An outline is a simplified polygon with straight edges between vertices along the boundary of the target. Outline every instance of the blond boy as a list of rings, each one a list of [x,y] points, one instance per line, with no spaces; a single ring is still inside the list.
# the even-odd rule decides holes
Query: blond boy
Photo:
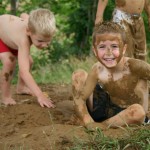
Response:
[[[127,47],[126,40],[126,36],[124,32],[121,27],[117,24],[112,22],[104,22],[94,30],[93,37],[93,50],[98,61],[98,62],[94,64],[89,74],[83,70],[78,70],[73,73],[72,77],[72,81],[73,95],[76,113],[84,124],[86,125],[93,122],[101,122],[105,121],[106,125],[113,127],[123,126],[127,124],[141,124],[148,121],[148,117],[146,117],[148,110],[148,89],[147,80],[150,80],[150,65],[145,62],[141,60],[136,59],[127,57],[124,56]]]
[[[124,28],[127,33],[127,43],[128,45],[126,53],[128,57],[134,57],[138,59],[145,60],[146,60],[146,40],[145,29],[143,20],[142,15],[143,10],[145,10],[145,11],[148,16],[148,21],[150,26],[150,1],[148,0],[115,0],[115,6],[116,6],[114,10],[113,15],[112,21],[117,23],[123,28]],[[103,21],[103,17],[104,11],[108,3],[108,0],[99,0],[97,10],[95,22],[95,24],[97,24]]]
[[[50,99],[43,95],[43,94],[40,88],[39,88],[30,72],[30,70],[32,63],[32,59],[30,55],[30,48],[32,44],[39,49],[42,49],[47,47],[52,39],[53,36],[56,30],[55,22],[55,18],[52,12],[46,9],[39,9],[32,11],[29,16],[29,18],[27,15],[20,18],[15,16],[6,14],[0,16],[0,61],[1,59],[3,65],[2,72],[2,80],[1,85],[2,97],[1,102],[6,105],[12,105],[16,104],[16,102],[12,97],[10,89],[10,86],[14,69],[16,64],[16,60],[18,60],[19,68],[19,73],[20,77],[17,92],[20,93],[31,93],[36,96],[39,103],[42,107],[46,106],[47,107],[54,107],[53,103]]]

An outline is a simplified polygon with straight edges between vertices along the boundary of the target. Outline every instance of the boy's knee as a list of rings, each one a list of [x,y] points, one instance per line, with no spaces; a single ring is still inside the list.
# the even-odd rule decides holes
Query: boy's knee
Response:
[[[16,64],[16,60],[15,57],[8,57],[10,58],[6,59],[2,62],[4,67],[10,68],[14,68]]]
[[[81,69],[78,70],[74,72],[73,71],[72,78],[72,91],[73,97],[78,97],[79,96],[82,89],[86,80],[88,74],[87,73],[87,72]]]
[[[87,73],[87,72],[81,69],[78,70],[74,72],[73,71],[72,78],[72,87],[73,85],[76,90],[80,90],[85,82],[88,74]]]
[[[135,104],[131,105],[128,109],[129,111],[128,115],[131,119],[132,120],[134,121],[132,122],[142,123],[144,121],[146,113],[145,112],[143,107],[139,104]]]
[[[79,69],[75,71],[72,73],[72,81],[77,80],[80,78],[81,79],[86,80],[87,76],[87,72],[81,69]]]

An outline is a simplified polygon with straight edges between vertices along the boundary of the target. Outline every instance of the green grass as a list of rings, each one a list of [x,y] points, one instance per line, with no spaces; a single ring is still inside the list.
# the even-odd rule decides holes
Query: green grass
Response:
[[[72,147],[68,150],[150,150],[150,126],[140,126],[142,127],[130,128],[132,127],[127,127],[127,129],[125,129],[127,133],[127,135],[121,138],[114,138],[107,136],[106,137],[100,128],[97,128],[91,132],[91,131],[87,129],[84,131],[88,134],[88,138],[87,140],[79,138],[76,138],[74,143]]]
[[[94,63],[95,61],[94,57],[88,57],[83,60],[81,60],[74,58],[70,57],[69,59],[60,61],[56,63],[50,63],[45,65],[45,67],[38,67],[38,69],[32,71],[32,73],[35,79],[38,83],[67,83],[67,84],[71,82],[71,78],[73,71],[80,68],[85,69],[87,71],[89,71],[91,67]]]

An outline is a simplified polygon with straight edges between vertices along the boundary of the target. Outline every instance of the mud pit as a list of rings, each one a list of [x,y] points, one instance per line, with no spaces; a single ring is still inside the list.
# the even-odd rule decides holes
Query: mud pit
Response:
[[[56,107],[55,109],[42,108],[36,101],[35,97],[24,95],[16,95],[14,91],[13,97],[17,100],[17,105],[13,106],[7,106],[9,107],[1,106],[0,109],[0,150],[24,149],[31,150],[64,150],[73,145],[74,137],[87,138],[87,136],[84,131],[85,128],[80,125],[80,122],[75,115],[72,98],[71,91],[71,85],[41,85],[42,90],[48,94],[52,99],[55,103]],[[105,134],[113,137],[123,135],[124,130],[118,129],[106,129],[103,124],[99,124]],[[13,86],[13,91],[15,88]]]

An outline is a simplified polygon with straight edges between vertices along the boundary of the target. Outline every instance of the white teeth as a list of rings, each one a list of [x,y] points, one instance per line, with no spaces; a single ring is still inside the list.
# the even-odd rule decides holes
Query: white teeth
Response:
[[[111,61],[115,59],[113,58],[104,58],[104,60],[109,61]]]

